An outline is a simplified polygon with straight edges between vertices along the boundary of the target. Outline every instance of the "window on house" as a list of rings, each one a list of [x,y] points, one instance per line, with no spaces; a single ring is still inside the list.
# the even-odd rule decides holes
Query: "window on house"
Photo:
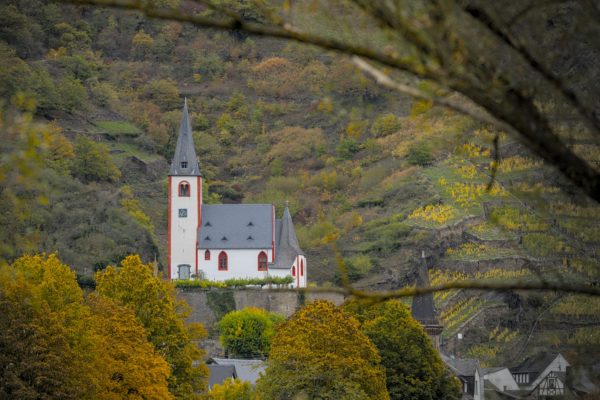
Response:
[[[208,250],[206,250],[204,254],[204,259],[206,260],[210,260],[211,256],[210,251]]]
[[[190,186],[188,182],[184,181],[182,181],[179,185],[179,196],[182,197],[189,197],[190,195]]]
[[[292,268],[292,276],[296,277],[294,276],[296,276],[296,269],[294,265]]]
[[[556,387],[555,379],[554,378],[550,378],[548,382],[548,388],[551,389],[555,389]]]
[[[261,271],[267,271],[268,269],[267,260],[267,254],[263,251],[261,251],[258,256],[258,270]]]
[[[220,252],[218,259],[218,270],[221,271],[227,271],[228,269],[228,257],[226,252],[222,251]]]
[[[186,161],[182,161],[180,164],[182,169],[188,168],[187,167],[188,163]]]

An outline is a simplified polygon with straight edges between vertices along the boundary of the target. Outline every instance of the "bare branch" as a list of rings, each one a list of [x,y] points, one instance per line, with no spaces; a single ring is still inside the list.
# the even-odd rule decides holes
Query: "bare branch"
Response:
[[[564,84],[564,82],[555,75],[545,66],[541,63],[537,61],[523,43],[508,32],[504,30],[495,22],[493,18],[482,9],[475,6],[467,6],[465,9],[466,13],[486,27],[501,41],[518,53],[528,64],[531,68],[544,78],[549,83],[564,97],[571,106],[575,108],[582,117],[593,134],[600,134],[600,120],[595,116],[593,111],[588,109],[580,100],[575,93]]]
[[[417,88],[403,84],[393,80],[382,71],[376,68],[359,57],[353,55],[352,61],[358,68],[371,77],[380,85],[417,99],[429,101],[436,105],[444,107],[468,116],[478,121],[495,126],[506,131],[514,131],[509,125],[496,119],[483,110],[479,111],[473,108],[480,108],[473,103],[473,107],[467,107],[460,103],[447,98],[443,98],[432,95]]]
[[[518,281],[508,282],[487,282],[479,280],[465,280],[425,287],[409,287],[396,290],[384,291],[367,291],[361,290],[351,287],[332,287],[330,288],[320,287],[269,289],[275,291],[307,293],[335,293],[358,298],[382,301],[398,298],[411,297],[424,294],[460,289],[464,290],[477,291],[481,290],[502,292],[509,291],[531,291],[556,292],[600,296],[600,287],[588,285],[560,282],[539,281],[535,282]]]

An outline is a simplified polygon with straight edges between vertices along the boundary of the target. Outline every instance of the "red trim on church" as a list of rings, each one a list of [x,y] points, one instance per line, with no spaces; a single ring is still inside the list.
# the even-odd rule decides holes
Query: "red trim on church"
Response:
[[[272,205],[272,262],[275,262],[275,212],[274,205]]]
[[[196,276],[198,276],[198,251],[199,239],[198,234],[201,223],[202,218],[201,217],[202,193],[202,186],[201,188],[202,182],[201,177],[197,176],[197,191],[198,213],[198,220],[196,230],[196,244],[195,251],[196,255],[195,260],[196,258],[196,263],[195,268]]]
[[[168,232],[167,241],[168,255],[167,262],[168,276],[168,280],[171,280],[171,215],[172,209],[171,211],[172,188],[172,178],[173,177],[169,176],[168,185]]]
[[[263,251],[261,251],[258,255],[258,271],[268,271],[268,258],[267,254]]]

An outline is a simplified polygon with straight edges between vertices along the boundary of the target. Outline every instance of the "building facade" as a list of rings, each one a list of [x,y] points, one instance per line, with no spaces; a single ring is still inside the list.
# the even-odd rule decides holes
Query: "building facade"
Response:
[[[275,207],[271,204],[235,204],[205,205],[202,199],[202,178],[195,151],[190,120],[186,101],[184,107],[176,147],[169,173],[168,206],[168,275],[170,280],[198,278],[219,281],[240,278],[293,277],[292,287],[307,287],[307,264],[305,255],[300,248],[289,209],[286,205],[281,219],[277,219]]]

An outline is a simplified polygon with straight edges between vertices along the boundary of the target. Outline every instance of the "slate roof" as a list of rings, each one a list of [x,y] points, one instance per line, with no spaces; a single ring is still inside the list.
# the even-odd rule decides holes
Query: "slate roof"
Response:
[[[222,384],[226,379],[231,378],[237,378],[235,367],[236,366],[230,365],[208,364],[209,374],[209,382],[208,380],[209,389],[216,384]]]
[[[278,269],[289,269],[298,255],[304,255],[301,249],[297,238],[289,209],[286,204],[282,218],[276,227],[276,240],[275,263],[271,264],[269,268]]]
[[[473,376],[477,373],[477,369],[481,370],[479,362],[477,359],[468,359],[454,358],[441,354],[441,357],[443,361],[456,375],[468,377],[469,376]]]
[[[199,239],[198,249],[266,249],[272,247],[272,234],[273,224],[272,205],[268,204],[222,204],[218,205],[202,205],[202,225],[199,229],[198,235]]]
[[[506,367],[492,367],[488,368],[482,368],[481,370],[483,375],[485,375],[497,372],[508,368]]]
[[[553,353],[541,352],[534,356],[529,357],[516,367],[510,368],[510,372],[514,374],[517,373],[529,373],[529,382],[534,382],[535,380],[558,355],[558,353]]]
[[[239,359],[212,358],[213,362],[220,366],[231,366],[235,368],[236,377],[242,381],[247,381],[254,385],[260,376],[260,375],[266,368],[266,363],[262,360]]]
[[[413,317],[423,325],[438,325],[435,308],[434,306],[433,293],[428,293],[413,297],[411,311]],[[416,287],[425,287],[429,286],[428,269],[426,259],[422,252],[421,262],[417,270]]]
[[[180,123],[178,139],[177,140],[176,147],[169,173],[170,176],[202,176],[199,168],[193,141],[191,124],[186,100],[184,103],[182,118]],[[181,168],[182,162],[187,162],[187,168]]]

